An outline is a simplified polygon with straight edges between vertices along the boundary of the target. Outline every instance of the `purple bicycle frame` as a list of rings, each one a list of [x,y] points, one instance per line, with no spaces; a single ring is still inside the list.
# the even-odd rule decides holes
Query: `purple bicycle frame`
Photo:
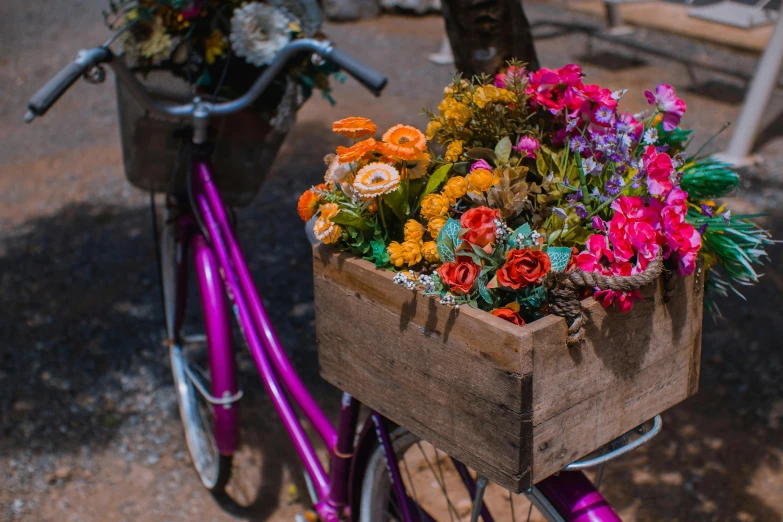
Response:
[[[358,467],[352,460],[358,454],[362,441],[354,445],[360,403],[345,393],[336,430],[302,383],[286,355],[266,312],[236,238],[224,204],[212,179],[211,165],[194,157],[190,183],[192,203],[204,236],[196,232],[187,235],[199,254],[196,259],[210,260],[217,265],[234,312],[265,386],[289,436],[313,484],[317,500],[314,507],[321,519],[327,522],[353,518],[349,504],[353,470]],[[563,473],[546,479],[547,497],[556,499],[552,502],[567,522],[616,522],[620,520],[602,496],[581,473]],[[405,522],[426,522],[432,518],[412,501],[406,493],[385,420],[376,411],[371,416],[380,445],[384,448],[394,491]],[[292,406],[291,401],[301,410],[325,445],[330,457],[329,475],[325,470]],[[224,332],[229,328],[221,314],[208,315],[204,318],[207,331]],[[460,473],[467,489],[471,492],[476,488],[468,472]],[[219,448],[234,448],[236,440],[216,441]],[[231,431],[216,425],[216,439]],[[192,219],[187,215],[181,220],[184,227],[192,227]],[[484,509],[485,522],[491,522],[491,515]],[[233,368],[214,368],[218,371],[233,371]]]

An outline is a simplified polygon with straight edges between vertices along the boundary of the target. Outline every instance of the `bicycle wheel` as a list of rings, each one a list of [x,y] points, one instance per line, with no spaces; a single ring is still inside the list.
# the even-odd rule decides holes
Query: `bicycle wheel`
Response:
[[[473,505],[473,501],[452,460],[445,454],[403,428],[396,428],[390,435],[406,491],[417,507],[410,509],[420,509],[439,522],[446,521],[452,522],[470,520]],[[361,522],[386,522],[403,520],[392,486],[386,463],[386,454],[379,445],[370,457],[362,484],[359,518]],[[539,521],[550,520],[534,510],[524,495],[515,495],[490,482],[484,496],[484,504],[495,521]],[[468,470],[474,481],[477,475]]]
[[[231,475],[233,449],[236,444],[238,426],[235,405],[229,404],[229,411],[222,405],[214,405],[206,399],[214,389],[211,369],[215,363],[213,354],[220,351],[225,352],[225,346],[217,347],[215,343],[225,343],[226,339],[217,339],[208,327],[205,335],[180,336],[178,330],[181,326],[177,310],[178,299],[184,302],[186,298],[185,289],[178,288],[186,283],[180,264],[187,264],[183,253],[184,245],[176,238],[176,225],[167,218],[161,240],[161,274],[168,339],[181,339],[183,343],[170,344],[170,358],[176,393],[187,446],[194,465],[203,485],[213,494],[218,495],[223,493]],[[215,303],[204,303],[204,315],[225,313],[225,301]],[[236,387],[233,377],[233,361],[223,361],[225,371],[231,372],[230,379]],[[203,282],[199,281],[200,291],[204,293]],[[220,285],[218,280],[211,282]]]

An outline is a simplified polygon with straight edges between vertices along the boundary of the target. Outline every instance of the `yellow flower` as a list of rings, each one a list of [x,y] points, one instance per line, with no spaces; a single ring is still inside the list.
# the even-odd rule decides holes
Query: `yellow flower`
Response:
[[[421,209],[421,216],[430,221],[434,218],[445,216],[448,212],[449,208],[449,201],[447,197],[441,194],[429,194],[422,200]]]
[[[225,39],[219,30],[215,29],[204,41],[206,62],[209,64],[213,64],[217,56],[223,55],[227,44]]]
[[[426,135],[427,139],[432,140],[437,134],[443,126],[441,122],[437,120],[431,120],[428,124],[426,131]]]
[[[513,103],[514,99],[513,93],[505,89],[500,89],[492,85],[487,85],[476,88],[473,96],[473,101],[481,109],[485,108],[488,103],[501,103],[506,104]]]
[[[387,247],[387,252],[390,257],[390,261],[395,267],[400,268],[405,265],[404,254],[404,248],[400,243],[395,241],[390,243]]]
[[[471,119],[471,113],[469,108],[464,104],[459,102],[451,96],[447,96],[438,106],[439,113],[448,121],[450,121],[460,126],[464,125]]]
[[[339,206],[335,203],[326,203],[321,205],[319,209],[320,211],[320,217],[327,219],[330,219],[335,216],[339,211]]]
[[[421,250],[423,256],[426,261],[432,263],[439,261],[439,257],[437,251],[437,245],[435,241],[429,241],[424,243],[423,244]]]
[[[398,188],[400,184],[400,177],[399,173],[393,166],[383,163],[371,163],[360,169],[353,182],[353,187],[364,197],[372,197],[392,192]]]
[[[405,223],[404,228],[404,237],[405,241],[421,241],[424,233],[426,229],[421,223],[413,219],[410,219]]]
[[[403,259],[408,266],[413,266],[421,262],[422,258],[421,247],[422,249],[422,243],[418,241],[405,241],[402,243],[403,253]]]
[[[468,190],[473,193],[479,194],[487,191],[496,181],[492,173],[488,170],[479,168],[473,171],[466,176],[467,185]]]
[[[461,176],[455,176],[448,180],[443,189],[442,193],[449,198],[450,202],[453,204],[467,193],[468,186],[465,178]]]
[[[436,217],[429,220],[428,225],[428,232],[432,238],[432,239],[437,240],[440,231],[447,221],[447,217]]]
[[[386,247],[390,257],[390,261],[395,267],[400,268],[406,265],[409,266],[413,266],[420,262],[422,258],[420,242],[406,241],[401,244],[397,242],[392,242]]]
[[[448,162],[456,162],[459,158],[463,151],[463,145],[461,141],[454,141],[449,144],[445,156],[445,160]]]
[[[409,179],[417,179],[422,177],[427,173],[427,169],[431,161],[431,156],[426,152],[417,152],[416,156],[411,161],[405,161],[405,173]]]

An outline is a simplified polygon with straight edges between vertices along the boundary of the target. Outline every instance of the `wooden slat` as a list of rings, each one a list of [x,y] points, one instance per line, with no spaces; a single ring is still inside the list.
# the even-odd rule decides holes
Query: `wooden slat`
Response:
[[[691,352],[694,342],[693,319],[694,295],[692,277],[677,279],[674,295],[669,303],[663,304],[663,283],[660,279],[656,285],[643,289],[644,302],[636,302],[631,312],[623,313],[613,307],[606,310],[592,298],[582,301],[588,320],[585,330],[585,341],[578,347],[565,350],[566,323],[551,316],[530,325],[534,341],[534,410],[533,423],[537,426],[575,404],[582,402],[621,381],[629,378],[649,366],[672,356],[673,352],[682,351]]]
[[[690,350],[672,353],[672,357],[663,359],[615,385],[584,401],[578,403],[534,428],[533,453],[533,481],[538,482],[558,471],[564,467],[685,399],[688,395],[688,369],[690,365]]]

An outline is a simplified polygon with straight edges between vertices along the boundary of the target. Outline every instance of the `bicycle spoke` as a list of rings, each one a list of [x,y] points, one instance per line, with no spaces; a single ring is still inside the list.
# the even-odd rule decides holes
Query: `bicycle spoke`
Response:
[[[514,500],[514,495],[509,491],[509,499],[511,515],[511,522],[515,522]]]
[[[529,508],[529,510],[527,518],[527,522],[530,522],[531,517],[533,508],[533,505],[531,501]]]
[[[421,506],[415,488],[411,475],[408,468],[407,462],[403,454],[402,460],[406,475],[411,486],[411,489],[414,497],[413,500],[416,506],[417,510],[419,514],[419,520],[421,521],[425,520]]]
[[[447,492],[446,487],[446,483],[444,475],[440,461],[437,448],[433,447],[435,454],[435,459],[440,475],[443,486],[444,495],[446,496],[448,504],[451,505]],[[454,519],[451,513],[450,508],[449,510],[450,521],[453,522]]]
[[[442,484],[439,479],[438,481],[438,476],[426,455],[422,447],[420,442],[416,442],[417,445],[423,457],[434,477],[436,482],[439,486],[446,500],[447,504],[447,509],[449,513],[450,518],[453,522],[452,509],[459,519],[459,516],[456,511],[456,508],[452,504],[448,496],[445,485],[445,480]]]

